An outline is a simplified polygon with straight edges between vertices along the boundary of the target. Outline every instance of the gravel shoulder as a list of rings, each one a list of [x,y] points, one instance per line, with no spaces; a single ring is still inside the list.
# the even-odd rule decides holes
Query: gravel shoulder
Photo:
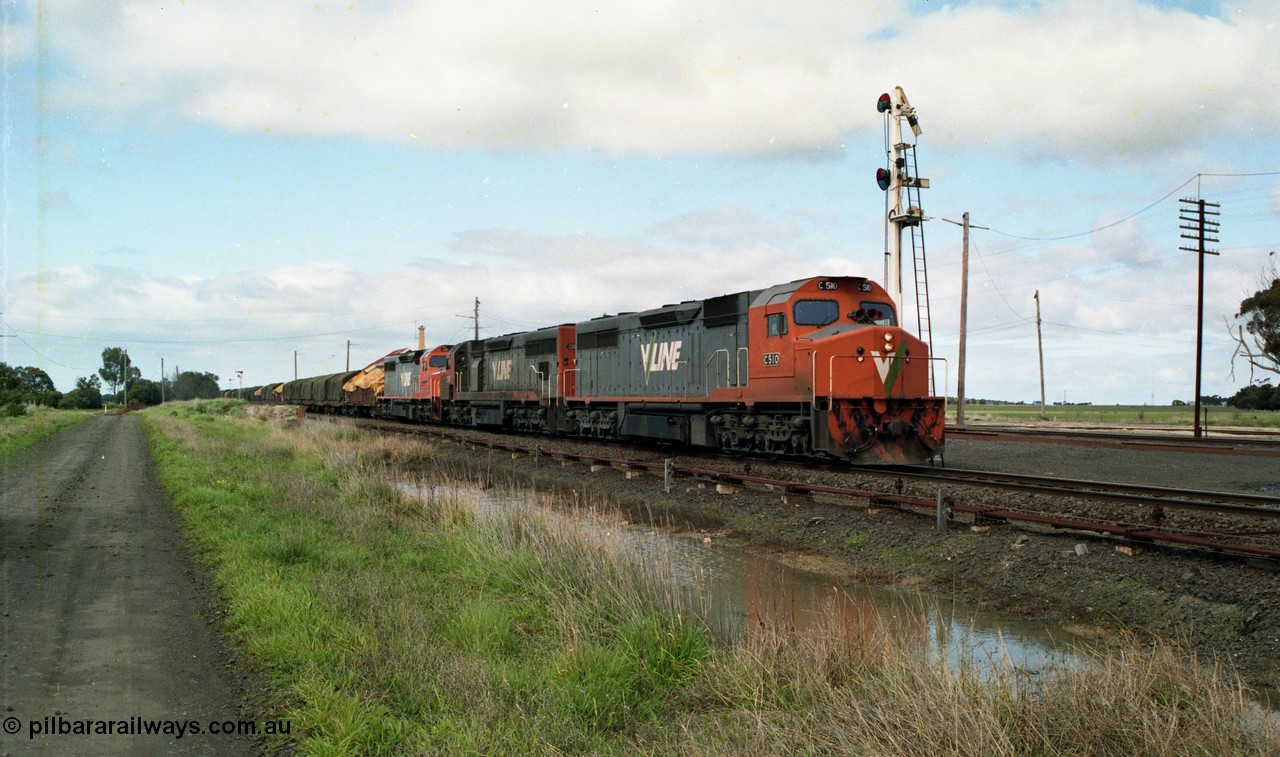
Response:
[[[139,418],[127,415],[94,417],[0,463],[0,719],[15,719],[21,726],[17,734],[0,733],[0,754],[251,754],[255,743],[240,737],[204,734],[108,735],[51,735],[28,739],[32,720],[48,728],[62,721],[114,721],[113,730],[140,728],[140,719],[200,724],[247,719],[239,712],[244,695],[210,611],[210,593],[181,536],[180,523],[155,478],[149,447]]]

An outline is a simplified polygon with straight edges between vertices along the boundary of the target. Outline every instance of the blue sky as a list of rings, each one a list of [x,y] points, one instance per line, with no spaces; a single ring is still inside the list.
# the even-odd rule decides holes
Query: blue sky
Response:
[[[1166,404],[1193,395],[1196,256],[1179,251],[1178,198],[1200,195],[1222,204],[1221,256],[1208,259],[1204,392],[1231,395],[1251,378],[1227,334],[1227,325],[1280,246],[1280,7],[1273,2],[929,2],[842,0],[838,2],[462,3],[4,1],[3,263],[4,361],[44,368],[64,391],[99,367],[102,348],[122,345],[152,380],[165,367],[212,371],[229,387],[240,370],[248,386],[292,377],[295,350],[303,376],[344,369],[348,339],[355,367],[412,342],[419,324],[432,344],[468,337],[473,297],[481,300],[481,333],[488,335],[768,285],[819,273],[883,276],[884,200],[873,174],[884,161],[883,120],[874,107],[879,94],[901,85],[921,116],[918,164],[932,185],[924,196],[935,353],[949,360],[948,389],[955,391],[961,230],[942,221],[969,211],[976,225],[971,261],[967,395],[1033,401],[1039,393],[1033,292],[1041,291],[1048,400]]]

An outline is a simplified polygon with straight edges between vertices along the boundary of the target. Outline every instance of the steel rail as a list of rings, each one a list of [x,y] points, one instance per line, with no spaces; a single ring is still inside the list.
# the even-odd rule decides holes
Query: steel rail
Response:
[[[1160,545],[1200,549],[1240,557],[1262,559],[1280,563],[1280,547],[1236,541],[1224,541],[1212,535],[1182,532],[1144,526],[1046,514],[1022,510],[957,503],[948,497],[947,506],[951,512],[968,515],[975,525],[995,523],[1022,523],[1097,534],[1118,538],[1127,546]],[[678,476],[735,485],[756,484],[789,495],[824,495],[866,500],[869,508],[888,507],[935,512],[938,505],[935,499],[843,487],[805,483],[748,474],[742,474],[685,466],[672,466],[672,472]],[[365,422],[368,427],[399,433],[423,435],[524,455],[536,455],[569,462],[659,473],[666,467],[665,462],[629,460],[551,450],[498,440],[474,438],[462,432],[381,422]],[[1280,516],[1280,510],[1253,507],[1236,514],[1269,518]],[[1197,503],[1162,499],[1155,505],[1196,508]],[[1059,496],[1081,496],[1082,492],[1054,492]],[[1105,499],[1105,494],[1095,492],[1089,493]]]
[[[1280,437],[1265,435],[1250,438],[1241,435],[1194,438],[1170,434],[1135,433],[1081,429],[1038,429],[1018,427],[991,427],[977,428],[948,428],[946,433],[949,439],[982,441],[1051,443],[1142,451],[1162,451],[1268,457],[1280,457]]]
[[[880,469],[863,466],[854,466],[859,473],[883,476],[896,476],[940,483],[994,487],[1036,494],[1064,496],[1134,505],[1144,505],[1213,512],[1228,515],[1280,520],[1280,498],[1246,493],[1208,491],[1030,475],[947,468],[933,469],[917,466],[894,466]]]
[[[1237,517],[1280,520],[1280,498],[1242,493],[1178,489],[1140,485],[947,468],[931,469],[921,466],[884,466],[816,465],[809,463],[784,463],[774,463],[838,473],[857,473],[884,477],[907,478],[935,483],[981,486],[1055,497],[1067,497],[1125,505],[1205,512]],[[404,427],[371,421],[370,425],[400,432],[414,431],[433,436],[469,442],[496,449],[532,455],[534,448],[524,445],[495,440],[478,441],[457,431],[418,427]],[[662,465],[598,456],[559,452],[542,452],[549,457],[593,464],[623,466],[645,469],[660,469]],[[735,475],[693,468],[683,470],[713,478]],[[778,484],[777,480],[760,477],[740,476],[745,483]],[[834,487],[840,492],[858,492],[862,490]]]

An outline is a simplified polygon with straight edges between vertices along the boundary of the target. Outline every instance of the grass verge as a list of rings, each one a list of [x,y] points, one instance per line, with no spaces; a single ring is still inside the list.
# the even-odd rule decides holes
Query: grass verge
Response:
[[[610,548],[527,515],[481,517],[461,501],[457,489],[436,488],[426,502],[408,498],[387,482],[392,465],[413,464],[440,476],[426,447],[404,440],[369,439],[327,424],[268,423],[221,414],[239,407],[223,403],[160,408],[145,415],[161,475],[225,601],[228,633],[270,683],[277,711],[262,716],[291,719],[297,750],[306,754],[603,752],[608,753],[1141,754],[1268,754],[1276,745],[1276,732],[1248,706],[1233,678],[1219,670],[1190,666],[1171,648],[1130,651],[1035,680],[1014,670],[947,669],[873,622],[860,624],[856,635],[822,632],[801,637],[761,628],[740,644],[721,645],[679,604],[680,593],[655,572],[617,557]]]
[[[74,425],[91,416],[92,412],[73,410],[61,410],[42,407],[38,407],[24,415],[14,417],[6,416],[0,419],[0,459],[25,449],[41,439],[67,427]]]

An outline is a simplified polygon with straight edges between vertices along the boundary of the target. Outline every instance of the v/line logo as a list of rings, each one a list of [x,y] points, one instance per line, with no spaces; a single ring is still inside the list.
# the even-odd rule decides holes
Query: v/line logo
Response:
[[[646,384],[648,384],[650,373],[676,370],[679,363],[683,340],[675,340],[658,343],[654,335],[648,344],[640,343],[640,349]]]
[[[902,365],[902,354],[906,344],[900,344],[897,351],[891,354],[887,352],[883,353],[877,350],[872,350],[872,360],[887,392],[896,381]]]

